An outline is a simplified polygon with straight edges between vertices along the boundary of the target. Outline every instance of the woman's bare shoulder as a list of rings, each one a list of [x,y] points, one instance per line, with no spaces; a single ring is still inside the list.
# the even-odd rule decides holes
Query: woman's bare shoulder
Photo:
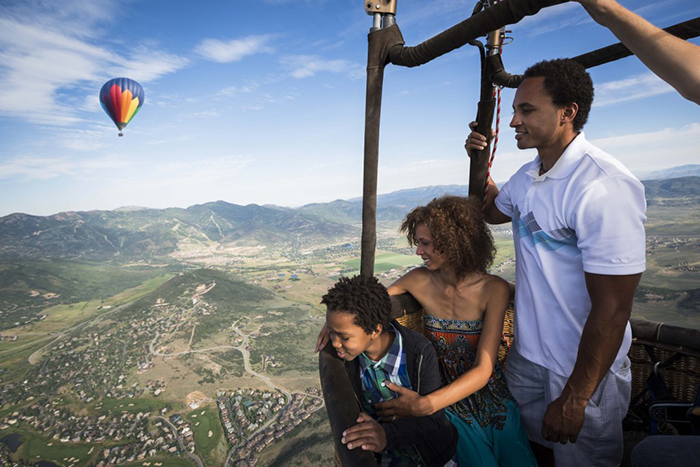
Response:
[[[500,296],[505,296],[510,298],[511,292],[511,284],[502,278],[498,276],[490,274],[486,274],[484,278],[484,292],[490,295],[496,294]]]
[[[413,293],[415,292],[425,285],[426,281],[430,279],[431,272],[425,267],[418,267],[408,272],[394,282],[388,289],[391,295],[398,294],[406,292]]]

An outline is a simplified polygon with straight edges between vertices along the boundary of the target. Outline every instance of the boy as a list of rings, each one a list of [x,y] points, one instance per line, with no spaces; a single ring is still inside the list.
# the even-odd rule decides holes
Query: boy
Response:
[[[390,320],[391,301],[385,287],[374,277],[356,276],[352,278],[341,278],[320,301],[327,306],[326,324],[330,333],[330,340],[339,358],[343,359],[356,395],[361,402],[363,412],[359,416],[356,425],[347,429],[343,434],[342,442],[350,449],[358,448],[373,451],[382,466],[442,466],[450,462],[456,450],[458,435],[441,410],[429,416],[423,417],[382,420],[375,415],[374,404],[394,398],[395,394],[383,385],[385,380],[425,395],[439,388],[441,384],[435,351],[429,341],[422,335]]]

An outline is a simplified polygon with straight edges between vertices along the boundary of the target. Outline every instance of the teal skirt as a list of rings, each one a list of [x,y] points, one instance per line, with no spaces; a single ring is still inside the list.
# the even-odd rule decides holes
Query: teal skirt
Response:
[[[507,406],[507,420],[499,430],[492,425],[482,426],[474,421],[470,423],[450,412],[449,407],[445,412],[451,423],[457,428],[459,435],[456,457],[460,467],[478,466],[485,467],[514,467],[518,466],[537,467],[537,463],[530,447],[525,428],[521,425],[519,407],[512,401],[506,400],[502,403]]]

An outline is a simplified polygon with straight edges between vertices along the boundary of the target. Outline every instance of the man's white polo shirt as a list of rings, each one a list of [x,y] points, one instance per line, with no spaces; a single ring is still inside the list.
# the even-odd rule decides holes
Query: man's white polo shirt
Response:
[[[608,275],[629,275],[643,272],[645,268],[645,232],[644,228],[646,204],[643,185],[617,160],[589,143],[581,131],[551,169],[540,177],[541,162],[539,156],[521,168],[504,186],[495,200],[497,208],[512,219],[516,257],[515,344],[521,356],[567,378],[573,370],[584,325],[590,312],[591,302],[586,288],[584,272]],[[631,330],[628,323],[623,343],[611,370],[617,370],[622,364],[631,344]]]

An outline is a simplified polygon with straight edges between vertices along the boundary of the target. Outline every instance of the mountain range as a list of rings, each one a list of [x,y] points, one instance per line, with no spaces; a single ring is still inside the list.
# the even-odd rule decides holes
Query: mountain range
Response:
[[[651,172],[644,175],[640,176],[640,180],[655,180],[677,178],[691,176],[700,176],[700,164],[690,164],[686,165],[673,167]]]
[[[254,204],[243,206],[220,201],[185,208],[152,209],[133,207],[109,211],[64,212],[49,216],[34,216],[17,213],[0,218],[0,257],[8,258],[88,260],[92,261],[145,259],[165,256],[189,245],[208,247],[218,245],[228,247],[252,246],[303,247],[321,242],[327,243],[356,240],[360,234],[362,203],[360,198],[310,204],[295,209],[269,205],[262,206]],[[413,208],[445,194],[466,195],[469,187],[461,185],[445,185],[403,190],[377,196],[377,217],[379,221],[395,225]],[[649,205],[700,205],[700,176],[644,181]]]

